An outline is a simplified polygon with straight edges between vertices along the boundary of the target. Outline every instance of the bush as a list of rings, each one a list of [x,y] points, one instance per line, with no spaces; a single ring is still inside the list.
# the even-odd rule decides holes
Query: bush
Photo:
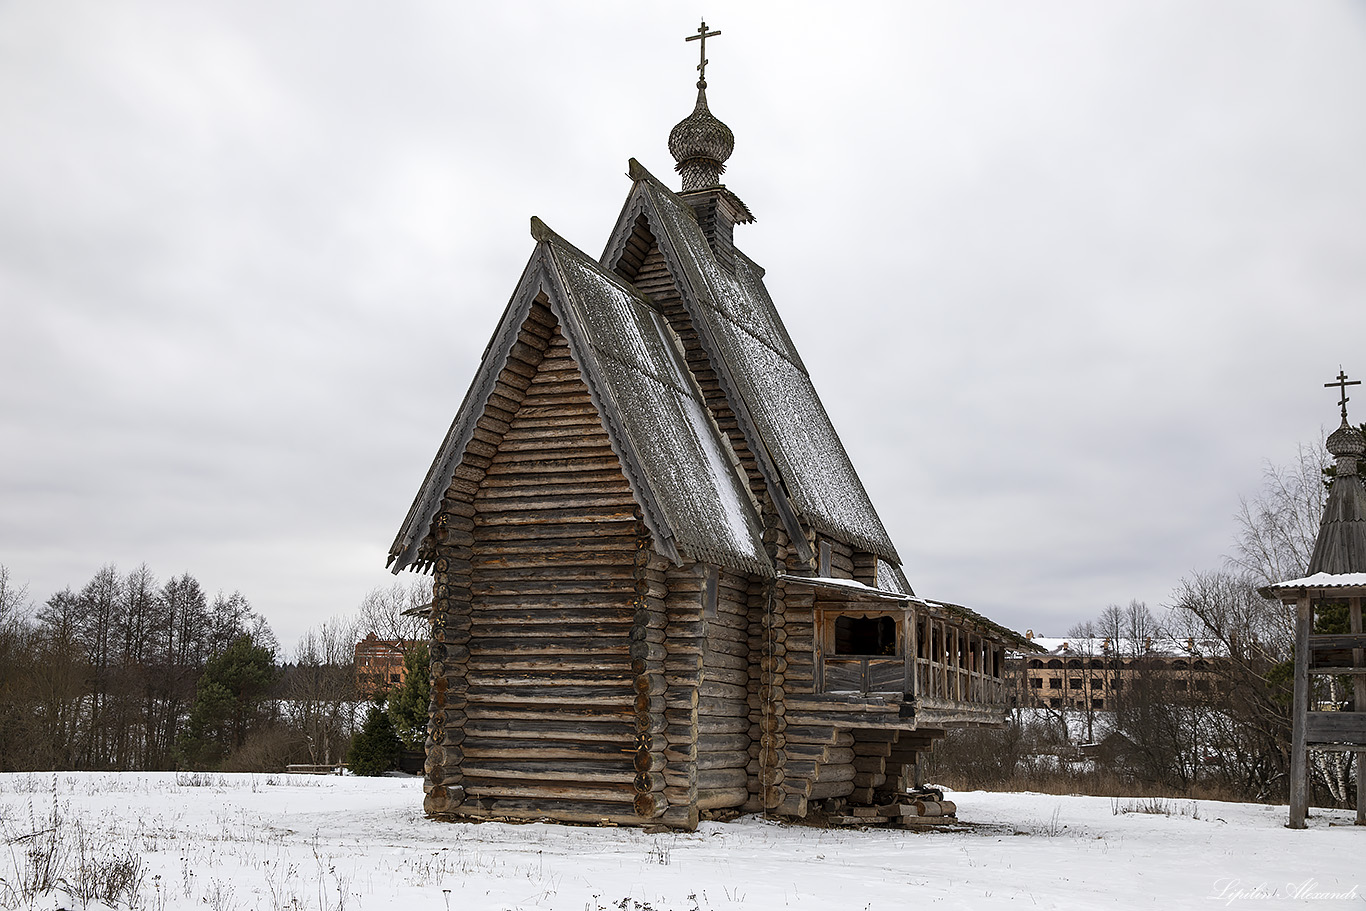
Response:
[[[404,684],[389,696],[388,713],[404,749],[415,751],[423,750],[428,727],[430,692],[430,664],[429,651],[426,643],[418,643],[409,649],[404,658],[406,673]]]
[[[397,768],[401,749],[401,743],[381,700],[372,704],[361,730],[354,738],[347,754],[347,765],[354,775],[377,776]]]

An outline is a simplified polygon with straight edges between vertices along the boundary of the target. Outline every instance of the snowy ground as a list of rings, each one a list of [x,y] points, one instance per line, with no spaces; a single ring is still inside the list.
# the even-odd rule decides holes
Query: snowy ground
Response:
[[[447,825],[423,819],[420,780],[248,775],[50,773],[0,775],[0,908],[81,908],[73,893],[91,892],[108,879],[127,884],[115,906],[154,909],[301,909],[375,911],[379,909],[571,909],[575,911],[720,911],[724,909],[898,909],[930,905],[948,908],[1049,908],[1366,907],[1366,828],[1350,827],[1346,811],[1317,811],[1307,832],[1287,830],[1285,807],[1167,800],[1160,808],[1142,800],[969,792],[952,795],[968,827],[953,831],[825,830],[747,818],[731,823],[704,823],[696,834],[648,834],[640,830],[542,825]],[[63,889],[26,902],[23,882],[45,859]]]

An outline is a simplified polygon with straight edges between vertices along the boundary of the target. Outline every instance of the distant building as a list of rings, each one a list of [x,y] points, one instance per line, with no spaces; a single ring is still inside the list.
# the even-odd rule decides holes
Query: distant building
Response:
[[[413,643],[401,640],[381,640],[372,632],[355,645],[354,660],[357,689],[360,696],[368,698],[401,686],[406,679],[406,669],[404,663],[405,652]]]
[[[1127,689],[1131,691],[1141,681],[1167,699],[1207,701],[1218,691],[1218,665],[1223,659],[1220,645],[1213,640],[1154,637],[1138,640],[1091,637],[1067,639],[1036,637],[1029,630],[1026,637],[1044,652],[1012,655],[1007,661],[1016,685],[1015,705],[1113,711]]]

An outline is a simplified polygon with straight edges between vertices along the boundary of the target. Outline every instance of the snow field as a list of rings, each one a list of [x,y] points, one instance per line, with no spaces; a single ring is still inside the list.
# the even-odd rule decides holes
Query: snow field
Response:
[[[746,817],[731,823],[704,823],[696,833],[651,834],[639,829],[431,822],[422,816],[420,779],[182,773],[70,773],[0,774],[0,908],[79,908],[80,871],[135,857],[138,881],[111,903],[94,900],[89,908],[331,911],[561,909],[576,911],[721,911],[727,909],[1059,908],[1191,908],[1366,907],[1366,833],[1347,811],[1316,811],[1307,831],[1287,830],[1285,806],[976,792],[953,793],[966,828],[932,831],[820,829]],[[20,888],[44,845],[60,863],[60,888],[32,899]]]

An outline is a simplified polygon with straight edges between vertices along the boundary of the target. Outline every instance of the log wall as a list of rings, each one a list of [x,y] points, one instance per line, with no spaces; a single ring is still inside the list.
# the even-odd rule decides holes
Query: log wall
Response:
[[[434,571],[431,656],[432,690],[425,765],[424,806],[428,813],[440,816],[454,813],[466,799],[463,769],[472,613],[473,555],[476,524],[475,495],[535,377],[554,332],[555,319],[543,302],[534,303],[502,370],[433,521]]]
[[[640,541],[648,541],[631,492],[579,372],[549,310],[538,305],[523,330],[526,351],[516,351],[507,369],[523,387],[516,396],[496,393],[488,411],[491,437],[475,440],[455,476],[442,513],[445,526],[460,525],[464,559],[438,568],[440,636],[444,659],[434,680],[433,718],[443,737],[429,749],[429,787],[445,787],[444,800],[428,800],[429,811],[469,816],[552,817],[572,821],[638,821],[639,765],[651,762],[632,756],[638,744],[638,677],[631,654],[643,598],[638,595]],[[662,683],[646,679],[646,707]]]

